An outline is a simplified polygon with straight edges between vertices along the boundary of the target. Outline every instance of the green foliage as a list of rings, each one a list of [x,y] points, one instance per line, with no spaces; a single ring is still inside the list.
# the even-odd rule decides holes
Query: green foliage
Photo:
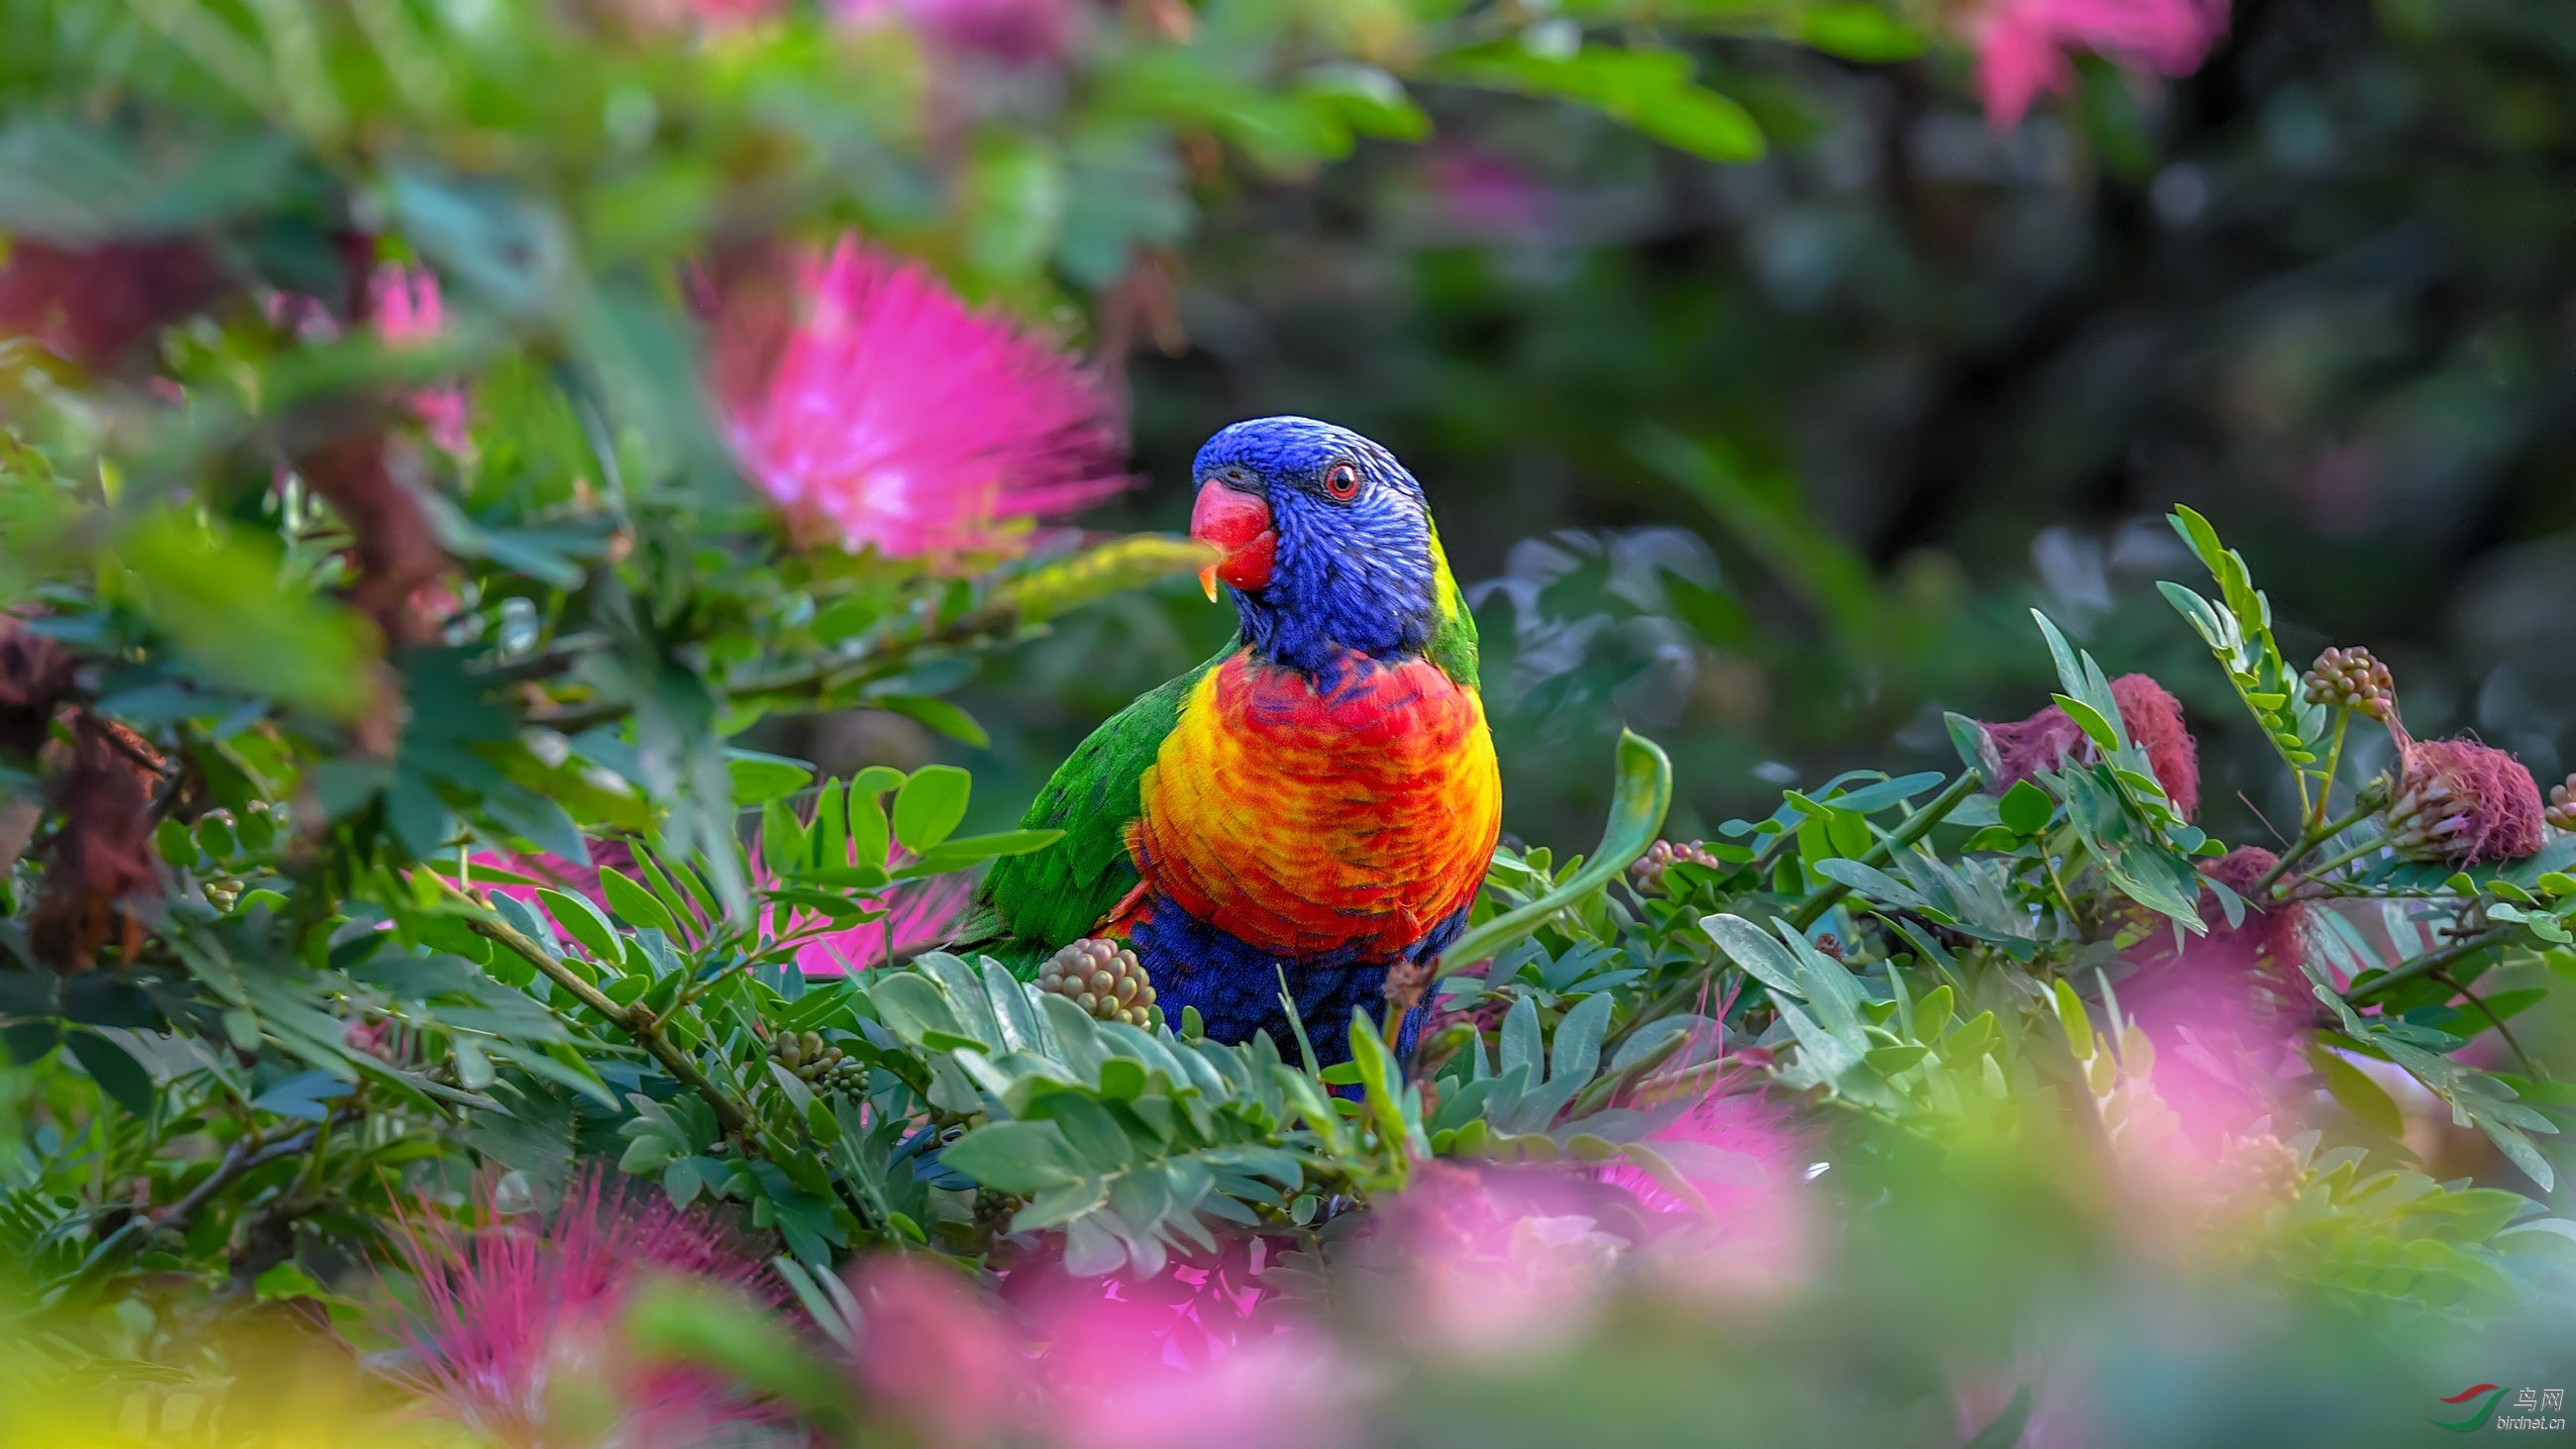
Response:
[[[746,492],[708,405],[699,282],[740,248],[862,229],[990,304],[1073,330],[1134,325],[1218,193],[1302,179],[1374,138],[1410,143],[1467,90],[1573,105],[1699,159],[1750,160],[1806,123],[1776,85],[1678,36],[1780,37],[1869,64],[1921,50],[1912,17],[1852,4],[1208,5],[1101,27],[1061,82],[933,99],[934,59],[901,29],[839,31],[812,5],[735,35],[538,4],[0,2],[0,224],[15,246],[184,245],[221,275],[117,358],[0,345],[0,587],[14,674],[0,762],[0,1236],[16,1299],[83,1362],[142,1361],[180,1339],[173,1299],[346,1306],[406,1213],[450,1210],[479,1173],[539,1202],[600,1161],[746,1231],[826,1340],[856,1345],[867,1314],[837,1273],[867,1253],[1142,1279],[1258,1244],[1285,1293],[1435,1169],[1555,1167],[1588,1189],[1647,1181],[1707,1226],[1686,1118],[1712,1098],[1764,1091],[1844,1176],[1884,1185],[1885,1218],[1940,1217],[1958,1180],[2058,1169],[2118,1193],[2176,1137],[2159,1065],[2251,1070],[2247,1043],[2158,1041],[2120,1008],[2120,987],[2267,921],[2294,918],[2298,976],[2267,941],[2266,988],[2330,1024],[2297,1024],[2305,1129],[2249,1124],[2229,1145],[2280,1172],[2261,1192],[2200,1183],[2259,1283],[2313,1287],[2344,1307],[2486,1324],[2538,1291],[2566,1226],[2515,1192],[2420,1172],[2393,1066],[2546,1192],[2571,1094],[2513,1032],[2576,974],[2576,844],[2461,873],[2384,859],[2364,811],[2329,831],[2342,724],[2303,700],[2245,560],[2188,508],[2174,522],[2217,594],[2164,586],[2281,762],[2302,806],[2300,855],[2244,896],[2204,878],[2222,845],[2181,816],[2125,725],[2095,654],[2035,615],[2079,751],[2000,794],[1981,730],[1954,716],[1964,772],[1845,770],[1640,878],[1676,787],[1664,748],[1622,731],[1601,840],[1589,857],[1500,850],[1464,935],[1431,972],[1433,1031],[1403,1060],[1382,1017],[1354,1017],[1351,1061],[1318,1071],[1306,1045],[1101,1022],[1027,983],[1029,951],[1086,932],[1135,881],[1116,816],[1196,673],[1142,699],[1056,776],[1015,829],[984,830],[972,776],[949,763],[842,773],[743,742],[766,715],[872,709],[980,749],[996,732],[948,696],[998,650],[1201,566],[1205,549],[1168,535],[1019,539],[987,556],[916,560],[806,548]],[[1833,638],[1838,696],[1937,618],[1889,605],[1762,450],[1630,427],[1618,442],[1708,511]],[[839,1432],[868,1408],[776,1317],[672,1286],[631,1305],[640,1343],[722,1368]],[[451,313],[434,342],[388,346],[338,304],[392,262],[434,269]],[[984,872],[953,954],[887,930],[916,892]],[[1734,592],[1674,577],[1667,604],[1700,638],[1760,646]],[[471,389],[467,447],[432,446],[406,407],[428,387]],[[1975,1442],[2010,1441],[2033,1411],[2026,1385]]]

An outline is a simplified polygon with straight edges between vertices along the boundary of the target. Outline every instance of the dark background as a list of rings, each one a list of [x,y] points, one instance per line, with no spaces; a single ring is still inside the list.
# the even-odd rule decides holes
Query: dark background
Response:
[[[1127,360],[1143,489],[1098,524],[1182,528],[1191,453],[1209,431],[1243,415],[1301,411],[1356,427],[1394,448],[1426,482],[1458,574],[1476,593],[1513,833],[1565,849],[1589,845],[1609,773],[1608,732],[1622,719],[1671,747],[1681,774],[1676,830],[1690,834],[1838,767],[1950,764],[1938,710],[2014,718],[2044,703],[2051,673],[2026,609],[2042,606],[2114,671],[2149,670],[2183,697],[2205,752],[2205,821],[2227,839],[2268,840],[2286,782],[2155,578],[2208,587],[2161,519],[2174,501],[2204,510],[2270,593],[2285,650],[2301,661],[2329,642],[2368,644],[2396,668],[2406,720],[2422,736],[2467,729],[2519,753],[2546,787],[2576,762],[2576,141],[2576,16],[2562,0],[2253,0],[2200,74],[2172,84],[2086,62],[2081,85],[2008,133],[1986,124],[1958,58],[1865,68],[1770,43],[1718,43],[1704,56],[1710,81],[1754,107],[1775,147],[1760,164],[1725,167],[1684,157],[1566,107],[1434,91],[1435,141],[1368,153],[1312,186],[1215,179],[1178,296],[1181,349]],[[960,697],[996,735],[977,764],[983,817],[1013,814],[1067,748],[1118,705],[1212,650],[1233,616],[1177,589],[1094,611],[1022,650]],[[805,744],[831,764],[961,751],[880,717],[819,723]]]

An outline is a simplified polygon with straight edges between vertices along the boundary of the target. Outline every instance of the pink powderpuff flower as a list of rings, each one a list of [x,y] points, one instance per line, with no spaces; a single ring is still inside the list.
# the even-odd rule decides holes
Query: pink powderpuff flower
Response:
[[[970,901],[975,887],[973,877],[958,874],[935,876],[902,884],[861,903],[884,913],[877,919],[837,929],[826,929],[825,917],[809,908],[794,906],[773,907],[772,929],[782,940],[792,933],[819,931],[803,940],[796,949],[795,962],[807,975],[842,975],[873,969],[938,945]],[[754,886],[769,884],[766,867],[754,861]]]
[[[835,928],[822,913],[794,903],[770,906],[770,934],[779,941],[797,940],[794,960],[808,975],[843,975],[872,969],[940,944],[968,905],[974,890],[973,876],[947,873],[895,884],[881,891],[856,895],[852,903],[878,914],[876,919]],[[912,859],[900,846],[891,846],[883,859],[861,861],[856,841],[846,843],[841,865],[873,864],[893,871]],[[774,886],[779,878],[768,868],[763,850],[752,854],[752,883],[757,890]],[[800,822],[804,830],[812,827],[809,819]]]
[[[1078,20],[1076,0],[836,0],[835,15],[844,23],[861,27],[900,18],[933,44],[952,53],[982,56],[1009,66],[1060,65],[1071,50]]]
[[[1978,86],[1991,123],[2001,129],[2017,124],[2038,96],[2067,89],[2075,77],[2067,52],[2089,50],[2125,67],[2176,77],[2195,71],[2228,25],[2228,0],[1989,0],[1972,12],[1967,31],[1978,52]]]
[[[637,1191],[597,1170],[575,1175],[558,1210],[546,1222],[511,1221],[484,1202],[488,1225],[473,1229],[433,1210],[398,1216],[397,1254],[418,1285],[419,1307],[388,1325],[416,1360],[402,1376],[435,1410],[506,1446],[539,1446],[571,1441],[640,1449],[703,1444],[712,1430],[764,1416],[714,1376],[690,1367],[632,1361],[623,1351],[620,1316],[635,1287],[656,1276],[680,1276],[777,1300],[756,1263],[738,1252],[722,1230],[648,1189]]]
[[[1678,1220],[1675,1230],[1649,1245],[1648,1255],[1663,1267],[1658,1279],[1715,1300],[1771,1297],[1802,1280],[1813,1256],[1805,1185],[1811,1143],[1788,1123],[1784,1112],[1756,1093],[1708,1095],[1650,1137],[1647,1143],[1688,1189],[1687,1195],[1643,1169],[1623,1165],[1606,1170],[1603,1178],[1631,1192],[1648,1210]]]
[[[845,238],[828,253],[796,261],[798,311],[769,368],[719,367],[722,407],[731,441],[753,480],[798,524],[828,528],[852,551],[871,548],[895,558],[1014,548],[1012,523],[1067,513],[1114,495],[1133,481],[1121,470],[1126,442],[1107,391],[1071,358],[998,318],[975,312],[927,270]],[[720,316],[719,358],[762,350],[769,319],[755,300],[741,317]]]
[[[2205,893],[2200,907],[2206,934],[2185,937],[2177,948],[2167,932],[2153,935],[2130,954],[2137,971],[2116,988],[2123,1011],[2146,1033],[2155,1050],[2154,1085],[2186,1137],[2202,1152],[2215,1151],[2229,1135],[2247,1132],[2280,1105],[2282,1077],[2301,1073],[2300,1042],[2315,1013],[2312,989],[2304,970],[2306,900],[2257,899],[2251,892],[2279,858],[2262,847],[2245,846],[2201,867],[2208,876],[2248,898],[2241,921],[2231,928],[2215,896]]]
[[[876,1256],[855,1267],[850,1285],[862,1311],[861,1337],[852,1367],[870,1408],[903,1422],[923,1445],[960,1446],[994,1441],[1008,1427],[1028,1422],[1030,1362],[1012,1327],[954,1274],[893,1256]]]
[[[2200,786],[2196,744],[2188,729],[2178,700],[2147,674],[2135,673],[2110,681],[2111,691],[2130,741],[2145,750],[2153,775],[2186,821],[2196,816]],[[2020,721],[1983,724],[1992,765],[1989,788],[1998,794],[2045,769],[2056,769],[2070,758],[2094,759],[2095,747],[2075,720],[2054,703]]]
[[[426,269],[387,264],[378,267],[369,280],[369,311],[375,330],[388,346],[398,348],[434,338],[443,328],[443,306],[436,276]],[[407,397],[407,405],[436,446],[453,454],[469,450],[470,401],[462,384],[417,389]]]
[[[1398,1285],[1389,1305],[1410,1337],[1434,1355],[1461,1358],[1534,1352],[1582,1333],[1610,1292],[1635,1239],[1604,1226],[1605,1194],[1634,1207],[1627,1195],[1592,1184],[1592,1201],[1583,1196],[1584,1184],[1563,1173],[1504,1174],[1433,1162],[1417,1166],[1410,1187],[1379,1208],[1368,1255]]]
[[[1226,1343],[1178,1333],[1166,1306],[1094,1291],[1071,1291],[1039,1302],[1031,1324],[1047,1347],[1038,1369],[1045,1396],[1046,1427],[1067,1449],[1192,1449],[1205,1444],[1245,1449],[1324,1449],[1354,1441],[1351,1407],[1367,1397],[1365,1377],[1324,1334],[1281,1316],[1265,1315],[1254,1329]]]
[[[2524,858],[2541,850],[2546,808],[2535,779],[2511,753],[2471,740],[2460,738],[2403,743],[2396,789],[2383,817],[2391,848],[2402,858],[2463,866]]]

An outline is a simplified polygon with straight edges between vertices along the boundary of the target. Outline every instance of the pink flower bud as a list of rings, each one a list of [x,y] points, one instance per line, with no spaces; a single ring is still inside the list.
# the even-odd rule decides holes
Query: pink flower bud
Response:
[[[2177,699],[2147,674],[2133,673],[2111,681],[2111,691],[2130,741],[2145,750],[2152,772],[2177,810],[2187,820],[2196,817],[2200,786],[2196,747]],[[2059,768],[2069,759],[2092,760],[2098,752],[2079,724],[2053,703],[2021,721],[1983,724],[1996,766],[1988,787],[1998,794],[2041,771]]]
[[[2535,779],[2511,754],[2472,740],[2458,738],[2408,743],[2402,751],[2396,791],[2382,818],[2393,850],[2403,858],[2462,866],[2521,858],[2538,852],[2543,842],[2544,805]]]

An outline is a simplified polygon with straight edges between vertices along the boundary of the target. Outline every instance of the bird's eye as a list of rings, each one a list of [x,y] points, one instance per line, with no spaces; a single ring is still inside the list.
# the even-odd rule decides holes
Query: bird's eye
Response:
[[[1355,497],[1360,489],[1360,476],[1355,467],[1348,463],[1336,463],[1325,474],[1324,487],[1329,496],[1337,500],[1347,501]]]

